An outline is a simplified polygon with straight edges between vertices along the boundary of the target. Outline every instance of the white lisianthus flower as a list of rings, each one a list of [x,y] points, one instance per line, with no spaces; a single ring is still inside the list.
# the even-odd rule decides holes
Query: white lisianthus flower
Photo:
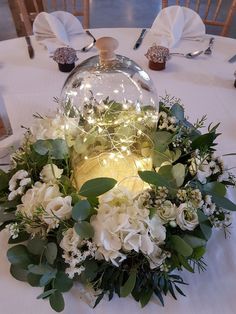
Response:
[[[167,200],[160,205],[160,206],[157,211],[157,213],[164,223],[169,223],[167,222],[172,221],[176,219],[177,208],[176,205],[171,203],[171,201]]]
[[[161,248],[156,245],[155,247],[154,245],[154,249],[153,251],[148,257],[150,268],[153,269],[161,266],[161,265],[167,257],[165,253],[164,255],[163,252]]]
[[[71,205],[72,197],[70,196],[63,197],[59,196],[50,201],[47,205],[45,209],[45,212],[42,217],[43,221],[47,223],[49,231],[51,229],[55,229],[58,225],[60,220],[70,219],[69,218],[71,217],[72,207]]]
[[[184,203],[180,204],[177,210],[177,214],[176,221],[179,226],[182,230],[190,230],[190,231],[194,230],[197,225],[199,224],[197,212],[189,203]]]
[[[63,235],[63,237],[60,243],[60,247],[66,252],[76,252],[78,247],[80,246],[82,240],[76,232],[74,228],[69,228]]]
[[[63,174],[63,169],[59,169],[55,164],[49,164],[45,165],[40,173],[40,178],[43,182],[48,183],[56,183],[57,179],[61,178],[62,172]]]

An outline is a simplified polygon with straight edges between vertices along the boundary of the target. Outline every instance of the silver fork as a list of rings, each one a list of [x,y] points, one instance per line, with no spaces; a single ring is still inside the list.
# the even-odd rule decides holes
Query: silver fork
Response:
[[[90,50],[95,44],[96,43],[96,39],[91,33],[89,30],[86,30],[86,32],[89,36],[93,38],[93,42],[88,45],[84,47],[79,51],[83,52],[86,52]]]
[[[214,37],[211,37],[209,41],[209,46],[208,47],[204,52],[204,54],[209,55],[213,54],[212,53],[212,50],[214,41]]]

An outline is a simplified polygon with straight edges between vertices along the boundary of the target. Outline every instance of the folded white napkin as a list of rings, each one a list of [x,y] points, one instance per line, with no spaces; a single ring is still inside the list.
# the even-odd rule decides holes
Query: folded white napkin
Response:
[[[176,6],[170,6],[160,11],[160,12],[154,21],[151,29],[151,33],[155,35],[157,43],[163,45],[167,47],[173,47],[177,44],[180,39],[187,39],[198,40],[203,37],[206,31],[205,26],[200,16],[194,11],[186,7]]]
[[[53,52],[56,48],[64,46],[68,46],[72,47],[76,50],[76,41],[75,39],[77,35],[84,33],[83,27],[80,22],[75,16],[70,13],[62,11],[56,11],[51,13],[42,12],[38,14],[33,24],[33,32],[35,36],[36,40],[40,42],[45,45],[49,52]]]

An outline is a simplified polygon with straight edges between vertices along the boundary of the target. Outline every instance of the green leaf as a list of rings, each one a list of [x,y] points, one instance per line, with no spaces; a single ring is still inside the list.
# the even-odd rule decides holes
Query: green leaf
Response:
[[[94,230],[90,223],[89,223],[85,221],[81,221],[83,222],[79,222],[74,225],[74,228],[76,232],[80,237],[84,239],[93,237],[94,233]]]
[[[56,291],[52,293],[49,298],[50,306],[51,304],[52,309],[56,311],[56,312],[60,312],[64,310],[65,305],[63,296],[61,292],[57,291]]]
[[[14,238],[9,238],[8,243],[11,244],[15,244],[23,242],[29,239],[30,235],[26,232],[23,231],[19,233],[17,238],[13,239]]]
[[[52,265],[54,262],[57,256],[57,250],[58,252],[57,245],[53,242],[51,242],[47,244],[45,254],[46,258],[48,262],[48,263]]]
[[[183,236],[183,240],[186,242],[193,248],[201,247],[206,245],[206,240],[196,237],[195,236],[186,234],[186,235]]]
[[[30,263],[31,263],[30,257],[26,247],[25,246],[21,244],[10,248],[7,252],[7,257],[9,262],[14,265],[17,264],[23,265],[27,265]]]
[[[156,131],[154,135],[154,144],[155,150],[156,150],[160,152],[165,152],[168,146],[168,145],[171,141],[173,136],[170,132],[164,131]]]
[[[37,299],[43,299],[49,296],[55,292],[56,292],[56,289],[50,289],[52,290],[48,290],[38,296],[37,295]]]
[[[180,254],[178,254],[178,257],[179,261],[185,269],[186,269],[190,272],[194,273],[194,270],[188,262],[186,258]]]
[[[28,251],[33,254],[36,255],[41,255],[45,248],[47,243],[47,240],[42,239],[36,236],[32,239],[28,241],[27,246]]]
[[[69,152],[68,147],[66,143],[63,139],[56,139],[54,140],[51,139],[47,140],[39,140],[34,143],[33,146],[34,149],[38,154],[43,156],[49,154],[52,158],[59,159],[65,159],[68,155]]]
[[[113,178],[101,177],[102,178],[98,178],[92,179],[84,183],[81,188],[79,192],[80,195],[87,197],[95,197],[101,195],[110,190],[116,185],[117,181],[114,179]]]
[[[204,254],[205,254],[206,250],[206,248],[204,247],[198,247],[194,249],[192,256],[193,259],[197,260],[201,259]]]
[[[40,285],[40,281],[41,275],[37,275],[32,273],[28,273],[27,278],[28,283],[33,287],[39,287]]]
[[[9,179],[9,175],[6,173],[1,169],[0,170],[0,180],[1,184],[0,187],[0,191],[4,191],[4,190],[8,189]]]
[[[170,111],[172,115],[176,117],[177,120],[181,122],[182,121],[184,120],[184,109],[181,105],[176,103],[177,104],[175,104],[172,106]]]
[[[40,286],[42,287],[48,285],[51,281],[53,279],[56,277],[57,271],[58,270],[54,269],[53,270],[44,274],[43,275],[40,279]]]
[[[30,272],[37,275],[44,275],[46,273],[53,271],[53,268],[50,266],[45,264],[35,265],[32,264],[28,266],[28,268],[29,272]]]
[[[1,223],[8,222],[16,220],[16,217],[14,213],[9,213],[5,212],[5,210],[1,208],[0,211],[0,221]]]
[[[199,222],[200,223],[208,221],[208,217],[199,209],[197,209],[198,220]]]
[[[72,210],[72,217],[75,221],[84,220],[90,215],[90,211],[91,207],[90,203],[86,200],[82,200],[78,202],[77,202],[74,206]]]
[[[174,165],[171,171],[172,174],[175,180],[177,188],[178,187],[182,186],[183,183],[185,178],[185,166],[183,164],[179,163],[178,163]]]
[[[236,211],[236,204],[235,204],[225,197],[222,197],[214,195],[213,197],[212,195],[212,200],[218,207],[222,207],[224,209],[231,211]]]
[[[40,155],[43,155],[41,156],[48,154],[51,148],[51,142],[47,140],[39,140],[37,141],[32,145],[34,150]]]
[[[131,293],[135,286],[136,281],[136,277],[137,271],[136,269],[132,269],[130,273],[129,277],[125,283],[124,286],[121,286],[120,291],[120,296],[122,297],[126,297]]]
[[[199,136],[195,139],[193,140],[192,145],[191,145],[193,149],[199,149],[207,147],[209,147],[213,146],[214,141],[219,134],[216,134],[213,132],[209,133],[207,133]]]
[[[200,223],[200,228],[206,240],[208,240],[211,236],[212,232],[212,228],[210,224],[211,223],[207,221],[205,222]]]
[[[159,186],[164,186],[168,188],[169,189],[173,188],[173,182],[171,183],[168,178],[163,176],[160,174],[153,171],[139,171],[138,173],[141,179],[146,182],[150,184],[154,185],[158,187]],[[163,166],[162,168],[164,168]],[[171,179],[173,180],[173,178]]]
[[[204,184],[203,187],[204,192],[205,192],[210,195],[215,196],[224,197],[226,193],[226,189],[225,185],[219,182],[209,182],[211,183]]]
[[[96,277],[98,269],[98,265],[97,265],[96,261],[92,260],[85,260],[85,263],[84,261],[83,265],[85,268],[84,272],[83,270],[83,274],[89,282],[90,281],[91,281]]]
[[[153,289],[151,288],[148,289],[144,291],[144,294],[143,292],[140,299],[140,303],[142,308],[146,305],[147,305],[151,298],[153,293]]]
[[[177,252],[186,257],[190,256],[192,254],[193,250],[191,246],[179,236],[175,235],[172,235],[170,238],[170,240],[172,244],[172,248]]]
[[[16,264],[17,265],[11,265],[10,268],[10,272],[12,276],[16,279],[20,281],[27,281],[28,270],[27,272],[27,270],[22,268],[21,266]]]
[[[62,271],[59,271],[57,274],[53,284],[54,288],[61,292],[66,292],[70,290],[72,288],[73,284],[73,280],[68,277],[69,276]]]

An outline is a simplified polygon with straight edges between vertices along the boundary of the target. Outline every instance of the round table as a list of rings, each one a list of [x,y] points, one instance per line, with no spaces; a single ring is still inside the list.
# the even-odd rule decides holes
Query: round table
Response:
[[[194,59],[190,59],[174,56],[169,60],[164,71],[153,71],[148,69],[148,62],[145,56],[146,51],[155,41],[155,37],[148,31],[141,46],[138,50],[133,50],[134,44],[140,33],[140,29],[95,29],[90,31],[97,38],[103,36],[114,36],[119,42],[118,54],[124,55],[136,61],[150,76],[155,84],[159,97],[167,94],[180,98],[185,108],[186,114],[193,123],[207,113],[207,124],[220,122],[219,131],[223,133],[218,139],[217,154],[221,155],[231,152],[236,152],[236,129],[235,125],[236,117],[236,90],[233,85],[234,81],[233,73],[236,69],[236,63],[232,64],[226,61],[236,52],[236,40],[216,36],[212,56],[202,54]],[[143,310],[132,298],[120,299],[116,296],[111,302],[104,300],[93,310],[79,298],[78,288],[74,287],[70,292],[65,294],[66,307],[63,314],[87,314],[91,313],[98,314],[139,313],[212,314],[234,314],[236,305],[235,297],[236,283],[235,279],[236,267],[236,250],[235,246],[236,236],[235,222],[232,223],[230,239],[225,239],[222,231],[215,231],[208,244],[208,250],[204,261],[209,265],[204,273],[189,274],[186,270],[182,274],[184,280],[190,284],[182,288],[188,297],[179,296],[177,302],[168,295],[165,299],[165,308],[161,306],[158,300],[154,298]],[[58,97],[64,82],[68,74],[59,72],[57,65],[49,56],[46,50],[31,37],[35,53],[34,59],[29,58],[24,37],[0,42],[0,104],[4,103],[9,116],[13,131],[13,135],[0,142],[0,150],[13,144],[18,143],[24,132],[21,126],[29,127],[32,122],[34,113],[47,114],[57,109],[57,104],[53,101],[53,97]],[[54,313],[47,302],[35,299],[41,292],[41,288],[34,288],[23,282],[16,281],[9,273],[9,264],[6,257],[7,245],[7,233],[3,231],[0,235],[0,313],[5,314],[19,313],[24,314],[45,314]],[[206,36],[203,41],[182,40],[173,51],[184,52],[206,49],[210,36]],[[78,54],[79,62],[97,53],[94,47],[90,52]],[[229,168],[236,167],[236,157],[224,157]]]

